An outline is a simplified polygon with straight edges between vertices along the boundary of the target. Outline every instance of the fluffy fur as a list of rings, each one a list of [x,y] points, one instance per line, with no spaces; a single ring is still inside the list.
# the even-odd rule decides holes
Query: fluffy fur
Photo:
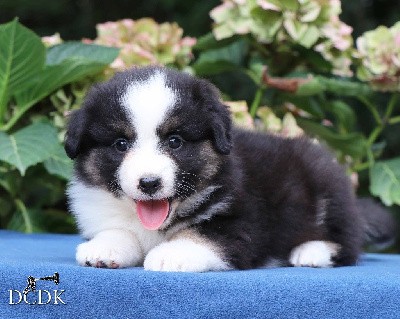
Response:
[[[180,271],[200,271],[254,268],[272,266],[298,266],[327,267],[356,264],[363,242],[365,221],[358,210],[351,185],[343,170],[326,150],[305,138],[289,139],[232,128],[229,110],[221,103],[218,92],[209,82],[178,72],[158,67],[135,68],[119,74],[107,82],[93,87],[88,94],[82,108],[71,115],[65,147],[68,155],[75,160],[75,176],[68,189],[70,207],[77,220],[81,233],[88,240],[77,248],[77,261],[82,265],[114,268],[142,265],[149,270]],[[155,229],[145,227],[136,209],[139,202],[154,203],[158,201],[168,202],[169,213]],[[143,188],[143,180],[151,180],[150,188]]]

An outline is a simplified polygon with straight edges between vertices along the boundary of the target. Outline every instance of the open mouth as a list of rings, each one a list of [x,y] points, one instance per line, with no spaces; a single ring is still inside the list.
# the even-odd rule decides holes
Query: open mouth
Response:
[[[146,229],[151,230],[155,230],[159,229],[164,222],[168,217],[171,209],[171,205],[172,199],[162,199],[160,200],[150,200],[142,201],[140,200],[136,201],[136,205],[138,216],[142,224]]]

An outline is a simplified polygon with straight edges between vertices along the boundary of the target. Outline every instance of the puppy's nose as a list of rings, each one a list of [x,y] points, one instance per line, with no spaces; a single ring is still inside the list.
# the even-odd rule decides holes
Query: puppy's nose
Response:
[[[149,195],[151,195],[153,194],[161,188],[161,178],[157,177],[144,177],[139,180],[139,189],[143,192]]]

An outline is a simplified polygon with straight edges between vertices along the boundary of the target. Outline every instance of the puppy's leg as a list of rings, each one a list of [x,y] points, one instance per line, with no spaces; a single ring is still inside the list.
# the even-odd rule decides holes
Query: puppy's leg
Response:
[[[324,241],[308,241],[294,248],[291,252],[289,257],[289,261],[293,266],[302,267],[330,267],[334,264],[332,259],[338,254],[339,245],[332,242]]]
[[[112,229],[99,232],[95,237],[88,241],[77,246],[76,259],[79,264],[83,266],[88,266],[106,268],[121,268],[138,265],[143,259],[143,252],[135,235],[130,231],[119,229]]]
[[[145,270],[160,271],[198,272],[227,270],[231,268],[228,263],[224,261],[219,249],[215,244],[199,235],[195,232],[186,230],[176,235],[167,242],[162,243],[151,250],[146,257],[144,263]]]

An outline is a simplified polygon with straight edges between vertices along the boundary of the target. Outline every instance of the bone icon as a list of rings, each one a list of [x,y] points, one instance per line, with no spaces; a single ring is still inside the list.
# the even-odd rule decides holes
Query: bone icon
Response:
[[[25,295],[29,293],[31,291],[35,291],[36,289],[36,282],[40,280],[49,281],[53,281],[57,286],[59,283],[59,276],[58,272],[56,272],[53,274],[55,275],[38,278],[37,278],[30,276],[27,279],[27,287],[24,289],[23,294]]]

